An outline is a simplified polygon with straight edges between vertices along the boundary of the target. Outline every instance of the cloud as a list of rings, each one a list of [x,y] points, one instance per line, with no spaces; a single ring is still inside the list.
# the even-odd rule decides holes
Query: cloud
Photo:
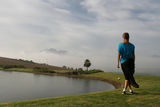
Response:
[[[46,52],[60,55],[64,55],[68,53],[68,51],[64,50],[58,50],[54,48],[48,48],[50,49],[45,49],[40,52]]]
[[[153,58],[160,58],[160,55],[152,55]]]
[[[62,65],[66,64],[75,66],[81,66],[81,62],[87,58],[93,60],[93,67],[106,69],[112,66],[116,63],[116,59],[117,47],[118,43],[122,41],[121,36],[123,32],[129,32],[131,37],[130,41],[134,43],[136,47],[136,54],[139,59],[136,60],[141,66],[140,59],[142,57],[146,59],[154,53],[159,53],[160,47],[159,49],[160,19],[160,2],[157,0],[101,0],[11,0],[0,0],[0,40],[1,38],[0,47],[1,48],[0,55],[2,56],[19,58],[20,57],[27,59],[33,59],[39,61],[39,58],[48,59],[50,64],[57,65]],[[155,63],[155,59],[151,59],[152,62]],[[46,51],[41,53],[40,50]],[[144,59],[142,62],[147,63]],[[56,59],[55,63],[53,59]]]

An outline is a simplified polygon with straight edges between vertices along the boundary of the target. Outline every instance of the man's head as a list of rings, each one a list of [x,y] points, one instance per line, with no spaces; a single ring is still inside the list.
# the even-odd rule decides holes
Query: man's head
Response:
[[[123,39],[129,41],[129,33],[125,32],[124,34],[123,32]]]

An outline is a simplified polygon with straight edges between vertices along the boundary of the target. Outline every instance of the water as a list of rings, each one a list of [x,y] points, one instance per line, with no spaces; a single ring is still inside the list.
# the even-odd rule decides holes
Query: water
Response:
[[[155,76],[160,76],[160,68],[136,68],[135,71],[135,75],[142,75]],[[121,71],[121,67],[120,69],[115,68],[112,70],[106,70],[107,73],[107,71],[110,72],[119,73],[123,74],[122,69]]]
[[[17,101],[21,100],[25,100],[34,99],[51,97],[62,96],[73,95],[77,94],[94,92],[99,91],[115,89],[114,86],[108,83],[102,81],[96,80],[86,79],[76,78],[72,78],[61,76],[53,76],[36,74],[19,72],[4,71],[0,71],[0,102]]]
[[[136,70],[136,74],[139,75],[147,75],[156,76],[160,76],[160,68],[137,68]]]

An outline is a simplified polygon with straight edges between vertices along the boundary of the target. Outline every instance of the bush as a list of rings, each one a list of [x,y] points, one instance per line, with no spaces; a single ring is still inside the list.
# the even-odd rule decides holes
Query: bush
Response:
[[[89,74],[101,72],[105,72],[104,71],[96,69],[91,70],[87,71],[88,70],[85,71],[81,70],[77,70],[76,72],[76,70],[72,72],[67,72],[68,75],[72,75],[85,74]]]
[[[82,68],[78,68],[78,71],[81,72],[84,70]]]
[[[80,73],[77,71],[73,71],[71,72],[66,72],[66,74],[71,75],[78,75]]]
[[[94,69],[89,71],[89,72],[93,73],[104,72],[104,71],[98,69]]]
[[[76,75],[80,74],[76,71],[71,72],[74,74],[72,75]]]
[[[51,73],[55,73],[55,71],[50,70],[47,68],[34,67],[33,70],[39,72]]]
[[[0,67],[2,67],[4,69],[17,68],[26,68],[22,65],[0,65]]]
[[[34,63],[32,64],[36,63],[34,62],[31,60],[30,60],[19,59],[17,60],[30,63]]]
[[[68,75],[72,75],[74,73],[70,72],[67,72]]]

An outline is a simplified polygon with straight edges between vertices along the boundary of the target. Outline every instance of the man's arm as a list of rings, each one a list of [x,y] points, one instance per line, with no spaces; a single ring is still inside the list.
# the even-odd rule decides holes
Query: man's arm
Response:
[[[117,61],[117,68],[120,68],[119,65],[120,60],[120,56],[118,52]]]
[[[133,45],[134,46],[133,49],[132,57],[135,63],[135,46]]]
[[[133,52],[132,57],[135,62],[135,53],[134,54]]]

